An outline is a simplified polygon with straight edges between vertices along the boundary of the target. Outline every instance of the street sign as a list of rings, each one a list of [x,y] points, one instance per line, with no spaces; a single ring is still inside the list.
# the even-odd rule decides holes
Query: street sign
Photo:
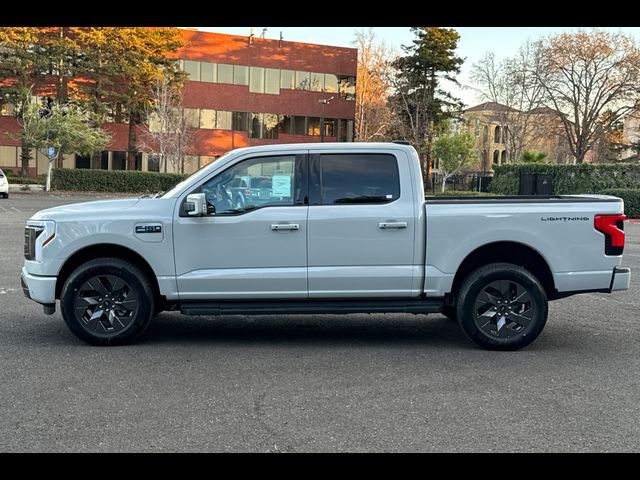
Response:
[[[48,155],[49,157],[53,157],[55,154],[55,148],[53,147],[48,147]]]

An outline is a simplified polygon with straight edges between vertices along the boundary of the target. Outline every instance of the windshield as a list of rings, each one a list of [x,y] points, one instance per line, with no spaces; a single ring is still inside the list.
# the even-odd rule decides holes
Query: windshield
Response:
[[[204,170],[208,168],[212,163],[205,165],[193,173],[188,177],[184,180],[180,182],[171,189],[162,195],[160,198],[168,198],[176,196],[182,189],[185,185],[200,176],[204,176]],[[224,159],[230,154],[237,150],[233,150],[228,152],[214,161],[216,162]]]

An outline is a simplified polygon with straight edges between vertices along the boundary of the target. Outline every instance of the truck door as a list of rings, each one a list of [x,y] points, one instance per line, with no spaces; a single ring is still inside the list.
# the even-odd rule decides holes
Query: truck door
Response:
[[[265,154],[250,156],[215,174],[179,200],[178,208],[189,193],[203,192],[216,211],[214,216],[190,217],[178,211],[174,225],[174,242],[177,282],[181,300],[232,299],[307,298],[307,180],[306,176],[307,158],[306,151],[281,154]],[[238,188],[238,177],[251,186],[252,179],[259,179],[260,189]]]
[[[392,150],[387,153],[371,153],[364,150],[360,153],[320,153],[310,155],[309,206],[308,226],[309,298],[334,297],[406,297],[418,294],[412,289],[414,276],[421,274],[420,267],[414,265],[414,237],[417,213],[414,204],[411,175],[406,154]]]

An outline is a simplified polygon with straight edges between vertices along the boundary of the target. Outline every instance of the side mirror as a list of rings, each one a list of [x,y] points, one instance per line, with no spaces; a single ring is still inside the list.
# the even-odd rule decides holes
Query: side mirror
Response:
[[[193,216],[206,216],[209,212],[205,194],[203,193],[196,193],[194,194],[189,194],[186,199],[185,206],[185,211],[188,215]]]

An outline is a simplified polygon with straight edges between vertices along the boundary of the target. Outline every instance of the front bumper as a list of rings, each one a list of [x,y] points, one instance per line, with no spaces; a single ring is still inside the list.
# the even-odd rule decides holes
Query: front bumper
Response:
[[[624,290],[629,290],[631,273],[629,268],[618,267],[614,267],[609,292]]]
[[[30,275],[23,266],[21,274],[21,282],[24,294],[29,298],[41,304],[55,304],[55,290],[57,277]]]

